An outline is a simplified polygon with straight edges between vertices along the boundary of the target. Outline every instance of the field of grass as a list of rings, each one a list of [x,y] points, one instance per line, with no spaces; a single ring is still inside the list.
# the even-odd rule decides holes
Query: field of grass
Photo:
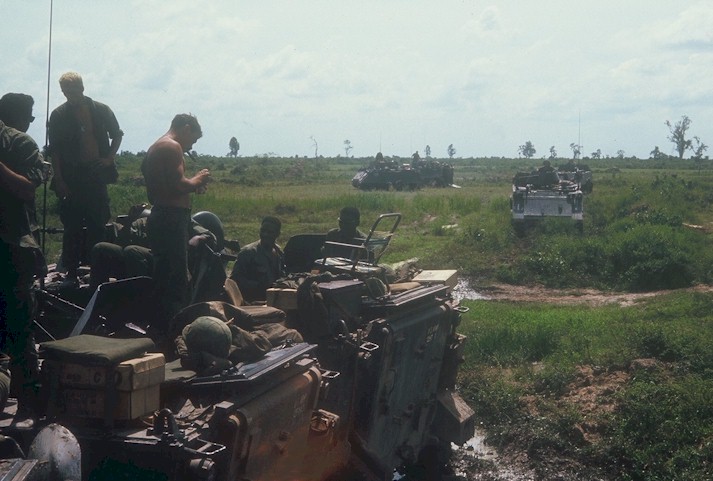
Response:
[[[350,185],[351,176],[371,159],[326,159],[218,158],[202,157],[186,166],[189,173],[208,166],[215,178],[206,195],[194,196],[193,211],[209,210],[221,217],[227,237],[246,244],[256,239],[261,217],[274,214],[283,221],[282,246],[295,233],[324,232],[335,225],[340,207],[351,204],[361,209],[363,230],[382,212],[400,212],[404,216],[385,263],[416,257],[423,269],[455,268],[477,288],[496,282],[555,287],[593,287],[605,290],[650,291],[713,283],[713,209],[713,163],[670,160],[607,159],[588,162],[594,173],[594,191],[585,198],[584,233],[578,233],[569,222],[546,220],[519,238],[510,225],[509,199],[511,178],[516,172],[534,170],[542,160],[510,159],[454,159],[456,189],[424,189],[412,192],[361,192]],[[460,386],[493,442],[502,447],[519,446],[535,462],[555,453],[582,467],[601,468],[603,479],[648,480],[701,480],[713,478],[713,329],[713,294],[680,290],[626,307],[561,306],[552,304],[468,301],[460,330],[469,337]],[[110,187],[113,214],[126,213],[131,205],[146,201],[137,157],[126,153],[119,160],[121,182]],[[611,382],[586,409],[573,394],[582,382]],[[57,260],[59,235],[47,236],[47,260]],[[59,226],[53,197],[48,195],[48,226]]]
[[[611,306],[598,308],[480,301],[465,301],[470,310],[459,331],[469,336],[461,380],[463,393],[488,431],[490,442],[500,447],[517,446],[534,461],[543,461],[535,467],[544,470],[549,460],[569,459],[577,466],[568,473],[578,479],[585,479],[583,473],[598,471],[599,479],[656,480],[708,480],[713,473],[713,340],[713,294],[681,292],[658,296],[630,307]]]

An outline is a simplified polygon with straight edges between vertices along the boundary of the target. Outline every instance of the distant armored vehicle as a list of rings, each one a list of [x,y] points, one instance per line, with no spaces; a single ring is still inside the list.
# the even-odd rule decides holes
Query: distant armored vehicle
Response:
[[[352,185],[362,190],[414,190],[426,186],[440,187],[453,186],[453,165],[445,162],[429,159],[425,160],[415,157],[410,164],[399,164],[393,160],[386,161],[382,157],[374,162],[368,167],[358,171],[352,179]]]
[[[541,170],[537,172],[527,173],[518,173],[513,177],[511,203],[512,223],[518,233],[523,233],[528,223],[547,217],[563,217],[572,219],[580,232],[583,228],[583,193],[579,182],[565,179],[555,170]],[[591,172],[590,174],[590,190],[591,188]]]

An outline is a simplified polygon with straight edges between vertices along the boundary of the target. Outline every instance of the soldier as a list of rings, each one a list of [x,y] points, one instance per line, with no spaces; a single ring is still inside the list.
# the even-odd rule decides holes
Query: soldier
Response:
[[[268,216],[262,219],[260,231],[260,240],[254,242],[243,247],[239,252],[230,276],[237,284],[245,301],[249,303],[266,300],[266,290],[273,285],[279,279],[285,276],[284,255],[280,247],[276,242],[281,230],[281,221],[275,217]]]
[[[12,128],[0,119],[0,273],[0,351],[9,355],[8,369],[2,368],[0,389],[9,383],[8,370],[12,375],[12,387],[19,402],[15,419],[17,427],[31,428],[34,423],[34,415],[39,367],[32,326],[36,313],[36,303],[32,287],[35,275],[44,275],[46,267],[42,253],[33,235],[28,206],[34,205],[35,189],[46,180],[42,157],[34,140],[25,132],[34,118],[32,114],[33,99],[25,94],[7,94],[0,99],[0,118],[11,120],[18,128]],[[0,397],[6,398],[6,394],[0,391]]]
[[[338,219],[339,227],[329,230],[325,237],[325,242],[335,242],[343,244],[360,245],[366,236],[363,232],[358,229],[360,222],[360,213],[357,207],[348,206],[341,209],[340,214]],[[345,246],[341,246],[325,244],[324,248],[324,252],[327,257],[335,257],[335,256],[351,258],[353,249]]]
[[[118,175],[114,160],[124,135],[113,112],[108,106],[85,96],[82,77],[77,72],[67,72],[60,77],[59,81],[61,89],[67,101],[52,112],[49,123],[49,141],[54,173],[51,185],[59,200],[60,218],[63,225],[62,264],[67,271],[67,281],[76,285],[78,269],[82,259],[87,259],[92,246],[103,240],[105,225],[111,217],[107,184],[115,182]],[[86,238],[84,232],[86,226]]]
[[[550,172],[554,172],[555,169],[552,166],[550,161],[548,160],[544,160],[542,166],[538,169],[538,173],[543,174],[545,174]]]
[[[153,258],[147,233],[147,216],[151,211],[147,208],[140,213],[138,219],[130,213],[127,225],[119,227],[116,237],[110,242],[101,242],[95,245],[92,250],[92,265],[90,281],[90,288],[95,289],[100,284],[108,281],[112,277],[119,279],[130,277],[153,275]],[[206,244],[212,249],[216,248],[217,236],[194,219],[191,222],[191,234],[189,244],[189,259],[191,252],[191,247]],[[135,211],[145,205],[138,205],[131,209]]]
[[[148,199],[152,207],[147,223],[147,230],[154,263],[153,275],[161,320],[166,323],[181,309],[186,306],[190,299],[190,278],[188,270],[188,248],[191,231],[191,192],[203,193],[210,178],[210,171],[204,168],[191,178],[185,176],[185,166],[184,153],[190,150],[203,133],[196,117],[189,114],[177,114],[172,121],[169,130],[150,147],[142,163],[141,169],[146,183]]]

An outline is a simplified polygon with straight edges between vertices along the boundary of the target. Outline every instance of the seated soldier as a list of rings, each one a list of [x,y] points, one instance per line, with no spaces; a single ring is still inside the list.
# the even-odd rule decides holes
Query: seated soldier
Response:
[[[275,217],[270,216],[263,218],[260,229],[260,240],[247,245],[238,252],[236,260],[230,276],[237,284],[244,299],[247,303],[252,303],[266,300],[266,290],[274,284],[279,279],[285,276],[284,255],[276,241],[280,234],[281,228],[281,221]]]
[[[341,209],[340,214],[338,219],[339,227],[328,231],[325,238],[325,242],[334,242],[359,246],[366,237],[364,233],[358,229],[360,222],[360,211],[355,207],[348,206]],[[344,246],[325,244],[324,249],[324,253],[326,257],[341,257],[352,258],[354,249]]]
[[[153,271],[153,257],[150,249],[146,227],[148,210],[144,210],[137,216],[130,214],[129,222],[123,226],[117,226],[116,235],[111,242],[100,242],[93,247],[91,253],[92,268],[90,274],[90,288],[95,289],[100,284],[108,281],[112,278],[119,279],[140,276],[151,276]],[[196,245],[200,244],[199,240],[208,242],[210,246],[215,246],[216,240],[215,235],[195,221],[192,221],[193,234],[190,245]]]

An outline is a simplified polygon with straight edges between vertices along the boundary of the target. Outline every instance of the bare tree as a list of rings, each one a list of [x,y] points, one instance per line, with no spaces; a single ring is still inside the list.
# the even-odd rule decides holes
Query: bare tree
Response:
[[[693,155],[692,157],[697,165],[700,172],[703,156],[703,153],[707,150],[708,146],[700,141],[700,139],[697,135],[693,137],[695,144],[696,145],[691,147],[693,151]]]
[[[572,143],[571,142],[570,147],[573,153],[573,159],[578,159],[581,153],[581,148],[582,146],[576,143]]]
[[[601,159],[601,149],[597,149],[597,150],[591,153],[591,158],[594,159]]]
[[[425,154],[427,158],[430,158],[431,154],[431,149],[430,145],[426,145],[425,149],[424,150]]]
[[[693,151],[693,159],[698,160],[703,159],[703,153],[708,150],[708,146],[702,142],[700,138],[696,134],[693,138],[693,142],[691,146],[691,150]]]
[[[314,136],[310,136],[311,141],[312,139],[314,150],[315,148],[315,153],[314,155],[315,159],[318,158],[318,144]]]
[[[686,139],[686,133],[692,122],[688,116],[683,115],[681,120],[672,125],[670,121],[666,120],[665,125],[669,128],[670,134],[667,138],[674,144],[675,150],[678,154],[679,159],[683,159],[683,156],[686,150],[690,149],[692,145],[692,141],[690,139]]]
[[[550,147],[549,152],[550,153],[549,158],[552,159],[556,159],[557,157],[557,153],[554,145]]]
[[[348,140],[344,140],[344,144],[345,156],[348,157],[350,152],[353,148],[351,144],[351,141],[347,139]]]

